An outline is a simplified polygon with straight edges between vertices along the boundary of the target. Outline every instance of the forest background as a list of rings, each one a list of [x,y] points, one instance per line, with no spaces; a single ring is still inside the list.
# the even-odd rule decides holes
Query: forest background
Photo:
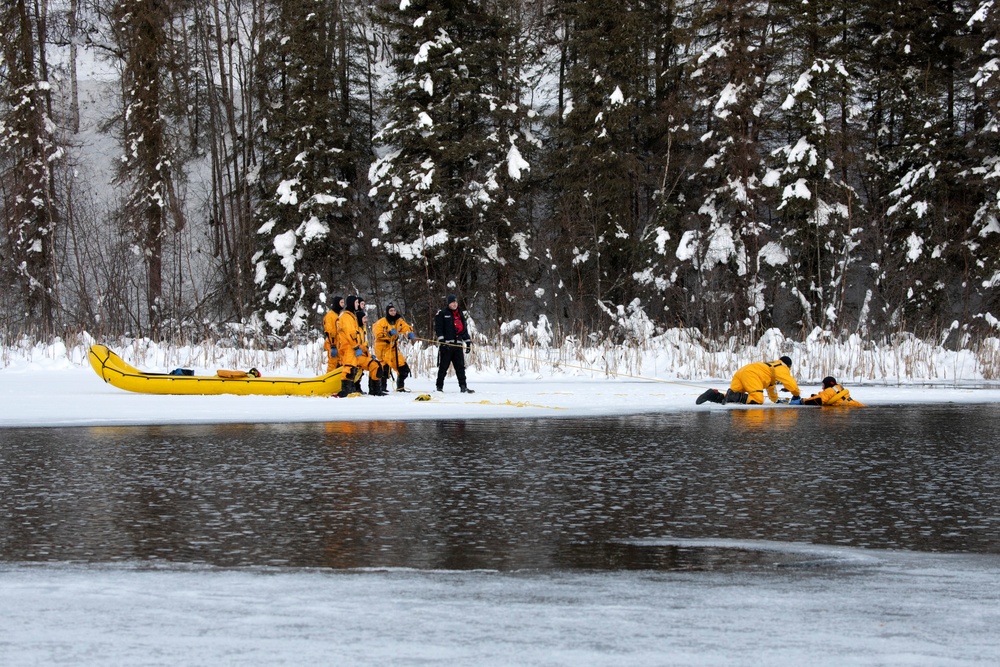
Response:
[[[449,292],[459,294],[481,334],[493,338],[523,333],[614,343],[682,327],[709,341],[754,342],[777,328],[787,336],[882,341],[902,334],[928,337],[954,348],[996,343],[1000,250],[999,11],[990,0],[693,0],[5,0],[0,9],[0,281],[0,342],[76,335],[150,337],[163,341],[222,339],[274,348],[320,337],[322,317],[334,296],[359,292],[380,311],[391,301],[423,332]]]

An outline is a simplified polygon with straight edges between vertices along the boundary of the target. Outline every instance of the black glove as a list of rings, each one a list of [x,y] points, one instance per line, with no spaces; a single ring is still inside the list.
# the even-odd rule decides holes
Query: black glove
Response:
[[[472,349],[472,345],[471,341],[466,341],[465,344],[467,353],[471,353]]]

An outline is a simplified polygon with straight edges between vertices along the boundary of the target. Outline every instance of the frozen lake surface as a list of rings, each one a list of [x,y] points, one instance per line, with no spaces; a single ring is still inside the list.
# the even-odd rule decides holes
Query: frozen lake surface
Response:
[[[375,665],[457,664],[508,665],[996,665],[999,652],[1000,564],[995,556],[822,549],[812,555],[841,565],[753,572],[559,571],[516,573],[400,570],[370,571],[151,568],[131,566],[0,566],[0,661],[5,665],[299,665],[308,664]],[[731,546],[777,553],[813,548],[806,545],[737,543]]]
[[[446,395],[424,404],[405,396],[336,400],[139,396],[101,385],[87,368],[3,372],[0,444],[0,660],[2,665],[448,664],[523,665],[996,665],[1000,659],[1000,562],[997,424],[999,391],[972,387],[851,387],[872,409],[848,412],[780,408],[751,411],[692,405],[701,387],[573,378],[525,382],[499,378],[479,379],[475,396]]]
[[[702,410],[584,419],[470,420],[0,429],[0,663],[7,664],[313,664],[742,665],[992,665],[1000,658],[1000,461],[991,436],[1000,405],[901,405],[888,410]]]

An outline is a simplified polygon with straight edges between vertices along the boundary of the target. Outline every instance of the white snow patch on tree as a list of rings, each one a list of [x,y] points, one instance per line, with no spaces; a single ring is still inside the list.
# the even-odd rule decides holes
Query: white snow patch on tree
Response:
[[[981,237],[985,237],[992,233],[1000,233],[1000,224],[995,216],[989,216],[985,224],[978,234]]]
[[[265,320],[272,329],[276,331],[282,328],[288,319],[288,315],[279,311],[267,311],[265,314]]]
[[[971,27],[978,22],[985,22],[988,18],[993,4],[992,0],[988,0],[982,3],[977,10],[968,20],[966,24],[967,26]]]
[[[724,264],[737,254],[736,244],[732,229],[728,224],[723,224],[718,227],[712,235],[704,259],[704,268],[709,271],[717,264]],[[738,271],[741,275],[744,271]]]
[[[772,169],[767,172],[761,181],[762,185],[765,187],[774,187],[780,184],[781,173],[777,170]]]
[[[290,230],[275,237],[273,244],[276,254],[281,258],[280,263],[285,269],[286,273],[293,273],[295,265],[295,252],[297,237],[294,231]]]
[[[916,233],[912,233],[906,240],[907,250],[907,258],[910,262],[914,262],[921,256],[924,242]]]
[[[644,285],[655,285],[656,289],[663,290],[670,286],[671,282],[660,276],[655,275],[652,269],[648,267],[640,272],[636,272],[632,274],[633,279],[639,284]]]
[[[319,193],[321,194],[314,194],[312,198],[315,203],[321,205],[335,205],[340,206],[344,205],[348,200],[344,197],[339,197],[327,194]]]
[[[516,145],[512,144],[508,152],[507,161],[508,175],[514,180],[520,180],[522,171],[530,170],[530,165],[523,158]]]
[[[656,333],[655,326],[644,311],[639,298],[635,298],[627,306],[617,305],[612,309],[598,299],[597,303],[600,309],[613,318],[618,326],[629,339],[637,341],[646,341]]]
[[[297,238],[294,231],[290,230],[275,237],[273,244],[276,254],[284,258],[294,254]]]
[[[308,243],[316,239],[323,238],[327,236],[330,230],[327,224],[319,220],[316,216],[311,216],[299,229],[303,243]]]
[[[697,62],[698,66],[703,64],[712,57],[723,58],[727,55],[732,45],[731,40],[722,40],[706,49],[699,57]]]
[[[802,136],[793,148],[789,151],[787,160],[789,164],[795,164],[805,161],[806,166],[815,166],[818,161],[817,153],[815,149],[809,142],[805,136]]]
[[[386,244],[387,250],[394,253],[403,259],[410,260],[421,257],[424,250],[445,244],[449,238],[447,230],[440,230],[434,234],[421,239],[417,239],[411,243],[398,243]]]
[[[793,86],[792,90],[794,95],[798,95],[810,89],[813,77],[810,72],[804,72],[799,78]]]
[[[277,193],[279,197],[279,203],[283,204],[294,205],[298,204],[298,198],[297,193],[294,188],[301,182],[297,179],[292,179],[283,181],[277,186]]]
[[[519,259],[526,260],[530,258],[530,252],[528,246],[528,238],[526,234],[519,232],[512,234],[511,241],[518,246],[519,252]]]
[[[612,105],[617,106],[624,104],[625,100],[621,88],[616,86],[609,100]]]
[[[699,233],[695,230],[689,230],[684,232],[678,244],[675,255],[680,261],[690,261],[696,256],[698,239]]]
[[[666,255],[666,243],[671,239],[669,232],[662,227],[657,227],[654,231],[655,236],[654,243],[657,249],[657,253],[661,255]]]
[[[772,266],[784,265],[788,263],[789,259],[785,251],[780,244],[772,241],[764,245],[758,253],[759,260]]]
[[[801,178],[794,184],[786,186],[783,191],[782,197],[785,201],[794,198],[799,198],[807,200],[811,199],[811,192],[808,187],[806,180],[807,179]]]
[[[269,302],[276,304],[280,303],[288,293],[287,287],[280,283],[274,285],[267,296]]]
[[[739,95],[743,89],[743,85],[737,86],[732,83],[728,83],[723,89],[714,107],[714,115],[721,119],[727,118],[730,114],[728,107],[737,104],[739,100]]]

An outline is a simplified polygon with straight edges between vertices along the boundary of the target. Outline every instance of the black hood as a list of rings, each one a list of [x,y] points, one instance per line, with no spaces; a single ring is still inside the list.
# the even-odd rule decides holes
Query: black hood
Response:
[[[357,311],[358,297],[356,296],[348,296],[345,300],[345,305],[344,309],[352,313]]]
[[[400,318],[400,314],[398,309],[393,304],[389,304],[386,309],[385,316],[386,320],[390,323],[394,323]],[[390,315],[389,312],[390,309],[396,309],[396,315]]]
[[[343,310],[343,308],[340,304],[340,301],[344,298],[340,296],[334,296],[333,299],[333,304],[331,308],[333,311],[339,315]]]

